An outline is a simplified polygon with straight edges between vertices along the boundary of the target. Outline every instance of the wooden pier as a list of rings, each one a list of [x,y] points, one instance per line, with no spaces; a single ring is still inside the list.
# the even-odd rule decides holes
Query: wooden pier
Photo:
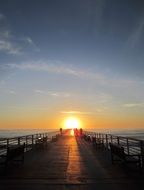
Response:
[[[25,159],[24,164],[10,164],[7,172],[3,173],[1,170],[0,177],[0,189],[11,190],[9,189],[19,190],[17,189],[26,190],[44,190],[48,189],[53,190],[104,190],[112,189],[110,190],[144,189],[144,179],[143,175],[138,172],[136,168],[127,169],[122,164],[118,164],[112,165],[110,155],[110,151],[103,149],[97,149],[93,148],[92,144],[86,141],[80,137],[71,136],[69,131],[64,135],[59,137],[58,140],[54,141],[48,143],[48,146],[43,149],[33,149],[25,153]]]

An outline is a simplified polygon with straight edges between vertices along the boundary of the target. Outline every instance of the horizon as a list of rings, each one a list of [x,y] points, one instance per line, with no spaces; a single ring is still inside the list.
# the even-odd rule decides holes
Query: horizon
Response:
[[[21,0],[0,0],[0,129],[36,129],[34,128],[55,129],[64,128],[64,124],[71,116],[80,121],[80,126],[85,129],[93,128],[102,130],[107,129],[144,129],[144,45],[144,2],[141,0],[136,1],[126,0],[116,1],[112,0],[108,1],[104,0],[75,0],[67,2],[66,0],[33,0],[29,1]]]

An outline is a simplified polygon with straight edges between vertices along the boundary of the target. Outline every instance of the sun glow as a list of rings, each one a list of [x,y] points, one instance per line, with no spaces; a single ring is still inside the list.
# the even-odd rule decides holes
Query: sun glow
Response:
[[[68,118],[67,120],[66,118],[64,125],[66,129],[72,129],[76,128],[79,129],[80,127],[80,121],[76,118]]]

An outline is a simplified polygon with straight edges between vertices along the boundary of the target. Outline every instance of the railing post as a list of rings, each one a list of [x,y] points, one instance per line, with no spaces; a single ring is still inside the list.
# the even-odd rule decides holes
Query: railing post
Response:
[[[18,145],[20,145],[20,136],[18,139]]]
[[[128,138],[126,138],[127,150],[128,156],[129,154],[129,143]]]
[[[27,135],[26,137],[26,152],[27,150],[27,146],[28,142]]]
[[[106,133],[106,147],[108,150],[108,137]]]
[[[119,140],[120,140],[118,136],[117,138],[117,143],[119,146],[120,142]]]
[[[9,146],[9,139],[7,139],[7,149]]]
[[[102,140],[104,144],[104,134],[102,134]]]
[[[32,135],[32,147],[33,149],[34,141],[34,135]]]
[[[142,163],[142,169],[144,169],[144,141],[140,141],[140,147],[141,151]]]
[[[111,144],[113,141],[112,135],[111,134]]]

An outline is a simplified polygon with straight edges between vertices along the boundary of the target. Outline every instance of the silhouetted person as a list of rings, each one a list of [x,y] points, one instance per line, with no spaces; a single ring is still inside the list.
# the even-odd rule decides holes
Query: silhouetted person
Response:
[[[75,136],[78,136],[78,129],[76,128],[75,127],[74,132]]]
[[[60,128],[60,133],[62,136],[62,128]]]
[[[80,136],[84,135],[83,134],[83,130],[84,129],[80,128]]]

